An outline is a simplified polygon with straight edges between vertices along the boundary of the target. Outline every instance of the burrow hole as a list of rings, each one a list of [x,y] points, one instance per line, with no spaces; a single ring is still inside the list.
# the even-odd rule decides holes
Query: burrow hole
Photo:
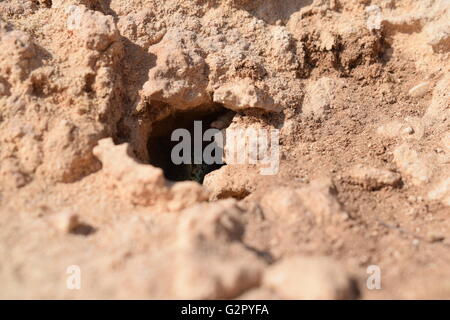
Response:
[[[173,181],[184,181],[188,180],[195,181],[202,184],[206,174],[218,169],[225,164],[213,164],[209,165],[204,162],[201,164],[194,164],[192,160],[190,164],[174,164],[171,158],[172,149],[181,141],[171,141],[172,132],[177,129],[182,128],[188,130],[191,137],[190,141],[191,145],[191,155],[193,158],[194,150],[194,139],[199,139],[194,134],[194,121],[201,121],[202,127],[202,138],[205,131],[211,128],[211,124],[219,119],[226,119],[230,120],[234,114],[220,105],[213,105],[215,106],[193,111],[179,111],[161,120],[154,123],[147,143],[150,164],[163,169],[164,174],[166,179]],[[212,141],[202,141],[202,152],[207,145]]]

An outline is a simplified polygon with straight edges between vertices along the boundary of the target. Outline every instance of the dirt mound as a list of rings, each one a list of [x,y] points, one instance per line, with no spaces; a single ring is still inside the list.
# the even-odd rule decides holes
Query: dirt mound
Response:
[[[5,0],[0,2],[0,265],[1,298],[181,298],[212,299],[231,298],[294,299],[449,298],[448,272],[450,236],[450,3],[446,0],[338,0],[165,0],[49,0],[27,1]],[[212,129],[223,136],[224,162],[217,166],[198,159],[194,150],[190,164],[173,162],[173,132],[206,138]],[[262,165],[259,150],[265,146],[278,153],[277,163],[269,168]],[[242,132],[268,132],[270,142],[246,140]],[[381,287],[369,285],[371,270],[380,271]],[[249,163],[233,163],[248,149]],[[68,285],[76,270],[81,288]],[[204,152],[212,136],[199,142]]]

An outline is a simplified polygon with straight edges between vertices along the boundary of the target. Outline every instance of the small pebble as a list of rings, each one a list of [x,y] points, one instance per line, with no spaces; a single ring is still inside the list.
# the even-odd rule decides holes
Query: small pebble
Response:
[[[414,134],[415,131],[414,130],[412,127],[407,127],[402,130],[404,134],[408,134],[409,135]]]
[[[432,233],[428,235],[428,239],[427,240],[432,243],[437,242],[443,241],[446,238],[443,235],[434,233]]]
[[[408,92],[411,97],[420,97],[424,95],[429,91],[430,87],[430,83],[428,82],[423,82],[419,84],[410,89],[409,92]]]
[[[50,221],[51,219],[51,224],[57,229],[62,232],[69,233],[73,231],[79,224],[79,220],[78,215],[70,211],[61,211],[63,212],[56,213],[51,216]]]

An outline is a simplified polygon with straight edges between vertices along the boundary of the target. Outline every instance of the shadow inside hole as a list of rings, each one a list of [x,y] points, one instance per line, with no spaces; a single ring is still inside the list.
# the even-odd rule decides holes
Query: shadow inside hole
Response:
[[[202,164],[193,164],[194,146],[194,139],[201,139],[202,143],[202,155],[206,146],[213,142],[211,141],[203,141],[203,135],[205,131],[211,128],[211,123],[229,111],[218,104],[211,108],[192,111],[181,111],[153,124],[151,133],[148,139],[147,145],[149,157],[149,163],[162,169],[167,180],[180,181],[191,180],[203,183],[204,176],[212,171],[219,169],[225,163],[207,165],[203,159]],[[190,163],[175,164],[171,157],[173,148],[184,140],[174,141],[171,140],[172,132],[177,129],[185,129],[189,131],[190,135],[191,159]],[[194,121],[201,121],[202,132],[200,137],[194,135]]]

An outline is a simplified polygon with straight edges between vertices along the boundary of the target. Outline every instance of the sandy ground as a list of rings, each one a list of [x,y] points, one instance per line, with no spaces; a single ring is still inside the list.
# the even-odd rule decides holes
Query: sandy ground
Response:
[[[450,299],[450,2],[446,0],[158,0],[1,0],[0,5],[0,298],[83,299]],[[279,169],[275,174],[261,175],[261,164],[226,164],[220,168],[201,166],[201,177],[193,177],[193,166],[174,166],[170,157],[170,134],[177,128],[189,129],[195,119],[229,136],[235,129],[274,130],[279,133]],[[228,139],[224,149],[232,148]]]

